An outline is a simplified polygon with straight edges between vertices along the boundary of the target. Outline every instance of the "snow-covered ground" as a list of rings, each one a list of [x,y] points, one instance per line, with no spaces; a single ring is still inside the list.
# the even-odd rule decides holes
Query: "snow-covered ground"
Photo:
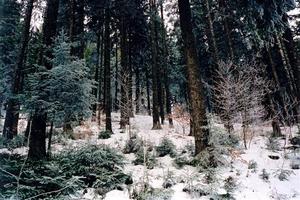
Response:
[[[176,168],[174,164],[174,159],[168,156],[157,158],[157,165],[152,169],[147,169],[142,165],[137,165],[131,164],[135,157],[135,154],[125,154],[126,164],[124,168],[125,172],[132,175],[133,179],[133,184],[130,188],[123,191],[115,190],[106,194],[105,200],[129,200],[129,192],[132,188],[137,187],[146,180],[152,188],[163,189],[163,183],[167,176],[171,174],[175,184],[170,188],[172,195],[171,200],[209,199],[209,196],[196,197],[185,192],[183,190],[187,183],[192,181],[193,184],[201,184],[204,188],[210,187],[214,189],[216,193],[222,194],[226,193],[223,187],[224,183],[224,179],[230,176],[236,180],[237,186],[232,195],[238,200],[257,200],[280,199],[288,199],[292,200],[300,199],[300,170],[292,170],[290,165],[292,160],[298,159],[300,163],[300,153],[293,150],[281,150],[274,152],[268,150],[266,145],[267,139],[270,132],[270,127],[262,127],[253,138],[249,149],[245,150],[241,148],[235,151],[228,159],[231,163],[231,167],[222,167],[217,170],[216,175],[219,181],[213,185],[208,185],[203,182],[203,176],[196,167],[186,166],[181,169]],[[137,115],[131,120],[132,128],[132,132],[136,134],[141,138],[154,146],[158,145],[163,138],[166,137],[171,140],[176,146],[178,153],[188,144],[193,144],[193,137],[183,135],[181,126],[175,121],[175,128],[169,128],[168,124],[164,125],[162,130],[151,130],[152,126],[152,116]],[[62,144],[57,144],[53,145],[53,151],[59,151],[68,146],[69,147],[87,144],[106,144],[117,149],[121,152],[128,137],[128,132],[122,133],[119,127],[119,114],[113,113],[112,117],[114,134],[108,139],[98,139],[99,128],[95,122],[90,122],[84,126],[74,128],[76,132],[92,131],[93,135],[84,139],[74,140],[68,140]],[[99,199],[94,194],[94,190],[90,189],[81,199]],[[279,181],[278,174],[283,171],[290,173],[287,180]],[[268,180],[264,180],[261,176],[263,169],[269,176]],[[253,169],[248,169],[249,163],[256,162],[257,166]],[[277,160],[272,159],[268,156],[279,156]],[[26,149],[23,148],[18,150],[26,154]],[[280,142],[283,147],[284,140],[280,138]]]

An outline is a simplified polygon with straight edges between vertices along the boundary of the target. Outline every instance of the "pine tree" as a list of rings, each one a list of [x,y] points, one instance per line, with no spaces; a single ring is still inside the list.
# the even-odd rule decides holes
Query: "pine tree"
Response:
[[[199,70],[197,53],[195,44],[195,40],[192,29],[191,22],[191,12],[189,0],[179,0],[178,2],[180,17],[180,23],[185,50],[185,53],[187,61],[187,67],[186,65],[188,82],[189,92],[191,111],[191,128],[195,138],[195,153],[197,154],[204,150],[208,145],[208,140],[209,132],[207,126],[207,121],[204,101],[203,94],[203,86],[199,77]]]
[[[158,52],[158,45],[157,30],[158,26],[157,17],[157,9],[156,0],[152,0],[150,1],[151,23],[151,41],[152,71],[152,109],[153,125],[152,129],[161,129],[161,126],[159,118],[159,92],[160,90],[158,78],[159,73]]]
[[[3,135],[5,138],[12,139],[17,133],[17,127],[18,113],[13,111],[18,111],[18,105],[12,105],[13,102],[17,102],[17,96],[14,91],[14,83],[16,72],[15,70],[17,65],[18,53],[17,51],[20,40],[19,30],[19,26],[21,9],[20,4],[14,0],[10,0],[6,2],[2,1],[0,3],[0,16],[1,20],[0,29],[0,71],[2,71],[1,78],[1,85],[2,91],[0,99],[1,103],[1,107],[3,101],[8,101],[9,105],[6,114],[6,118],[3,131]]]
[[[111,52],[111,47],[110,28],[110,8],[108,4],[105,10],[105,34],[104,41],[105,45],[104,58],[104,75],[105,79],[104,83],[105,95],[105,104],[106,124],[106,131],[112,132],[111,115],[111,110],[112,112],[111,105],[112,107],[111,102],[112,102],[111,97],[111,68],[110,64]]]
[[[48,0],[44,18],[43,31],[43,35],[42,40],[44,45],[41,49],[40,53],[39,64],[43,66],[48,70],[52,69],[51,63],[45,57],[52,59],[51,51],[52,39],[56,34],[57,20],[59,4],[59,0]],[[28,155],[30,159],[44,159],[46,156],[46,146],[45,142],[46,134],[46,125],[47,117],[46,113],[42,110],[35,110],[32,114],[32,122],[30,122],[31,126],[30,135],[29,150]]]
[[[8,99],[6,114],[4,126],[3,133],[7,138],[11,138],[16,135],[17,135],[18,129],[19,111],[20,107],[20,103],[17,98],[18,98],[17,95],[21,92],[22,84],[22,80],[24,77],[24,64],[26,55],[26,51],[28,44],[29,40],[30,28],[30,24],[31,20],[34,1],[35,0],[30,0],[27,2],[27,6],[26,8],[23,28],[21,37],[22,41],[19,52],[18,51],[17,61],[15,69],[13,73],[14,75],[14,79],[12,83],[12,97]]]

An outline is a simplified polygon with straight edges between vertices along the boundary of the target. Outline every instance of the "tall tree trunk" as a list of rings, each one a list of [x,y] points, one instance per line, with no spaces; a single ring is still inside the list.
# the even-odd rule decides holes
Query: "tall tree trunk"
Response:
[[[69,0],[69,19],[70,17],[69,22],[70,22],[69,26],[70,24],[69,31],[69,38],[71,42],[74,42],[75,38],[74,39],[75,32],[74,34],[75,30],[75,16],[76,18],[75,14],[76,0]],[[73,48],[72,46],[71,52],[74,52]]]
[[[133,70],[132,63],[133,65],[132,58],[133,58],[132,51],[132,42],[131,33],[131,29],[129,29],[129,36],[128,49],[129,65],[128,63],[129,69],[129,80],[128,84],[129,92],[129,115],[130,117],[134,117],[133,110],[133,88],[132,90],[133,82]]]
[[[45,113],[36,111],[33,115],[32,120],[32,124],[30,133],[30,139],[28,157],[31,159],[44,159],[46,156],[46,141],[45,143],[46,135],[46,124],[47,116]],[[47,3],[46,11],[44,19],[43,32],[43,45],[50,49],[51,43],[52,45],[53,38],[56,34],[57,19],[59,3],[59,0],[48,0]],[[51,58],[51,51],[46,51],[43,47],[40,53],[40,63],[38,64],[45,65],[46,69],[50,70],[52,66],[48,61],[44,59],[44,56]]]
[[[161,124],[164,124],[165,115],[164,108],[164,89],[163,82],[160,80],[164,80],[160,78],[157,78],[163,76],[164,72],[163,66],[161,64],[157,64],[158,69],[157,70],[156,74],[157,80],[158,99],[159,107],[159,113],[161,121]],[[156,40],[155,43],[157,51],[159,50],[158,39],[159,41],[158,32],[157,22],[156,21],[155,32],[155,36]],[[159,63],[159,60],[156,62]]]
[[[226,0],[219,0],[219,4],[221,11],[221,13],[223,21],[224,30],[226,34],[226,37],[228,45],[229,51],[229,55],[230,59],[234,59],[234,55],[233,44],[231,37],[231,33],[232,29],[230,26],[228,19],[228,15],[229,17],[231,13],[227,13],[228,11],[227,12]]]
[[[209,0],[205,0],[205,4],[207,15],[207,17],[209,28],[208,27],[209,33],[209,39],[212,46],[213,53],[212,53],[214,61],[216,64],[217,66],[219,62],[219,51],[217,45],[215,33],[213,25],[212,15],[211,14],[211,10],[209,2]]]
[[[97,99],[99,92],[99,80],[100,64],[100,41],[101,43],[100,33],[98,33],[97,36],[96,52],[97,56],[96,61],[96,69],[95,74],[94,81],[97,83],[96,88],[93,89],[93,93],[95,97],[95,99]],[[97,108],[97,100],[93,106],[93,116],[95,116],[96,118]]]
[[[3,99],[4,98],[0,97],[0,118],[2,118],[2,111],[3,103]]]
[[[161,13],[162,28],[161,26],[162,31],[162,35],[163,53],[163,58],[167,59],[168,60],[164,60],[163,76],[164,76],[165,95],[166,108],[166,112],[168,117],[169,125],[169,127],[173,127],[172,111],[171,104],[171,95],[169,81],[168,72],[169,74],[169,56],[167,44],[166,39],[167,36],[164,21],[164,14],[163,9],[164,11],[163,2],[161,2],[161,7],[160,5],[161,11],[160,15]]]
[[[219,67],[220,58],[219,55],[219,50],[217,44],[213,21],[211,8],[209,0],[205,0],[204,2],[206,10],[207,28],[206,27],[208,41],[208,45],[212,56],[212,62],[213,63],[209,64],[208,72],[207,77],[208,75],[208,84],[212,85],[217,82],[217,76],[215,76],[215,74]],[[213,101],[213,99],[215,99],[216,94],[211,92],[209,88],[207,88],[207,94],[208,92],[207,98],[207,102],[209,111],[212,111],[217,113],[217,115],[220,111],[216,109],[215,108]]]
[[[35,160],[40,160],[46,158],[46,124],[47,116],[48,115],[44,114],[37,113],[33,115],[32,119],[31,132],[30,130],[29,150],[28,155],[30,159]]]
[[[280,123],[276,111],[271,95],[268,95],[267,97],[269,102],[270,108],[270,114],[272,118],[272,126],[273,132],[272,136],[277,137],[281,136],[282,135],[280,127]],[[275,64],[272,57],[271,50],[266,47],[266,51],[270,66],[271,66],[272,75],[275,83],[275,87],[278,89],[280,89],[280,84],[279,79],[276,68]],[[278,98],[281,98],[281,94],[279,94],[280,97]]]
[[[140,92],[141,94],[140,87],[140,70],[139,68],[141,63],[140,63],[136,65],[135,70],[135,96],[136,100],[135,98],[136,112],[136,114],[140,113]],[[143,59],[142,57],[141,59]]]
[[[3,131],[3,136],[8,139],[12,139],[16,134],[17,136],[18,129],[18,125],[20,104],[18,100],[17,101],[17,96],[20,92],[22,89],[22,82],[24,63],[26,55],[26,51],[28,44],[29,40],[30,28],[30,24],[32,16],[32,12],[35,0],[29,0],[27,3],[26,11],[25,12],[24,25],[22,33],[22,42],[18,57],[18,59],[16,69],[14,73],[14,76],[12,88],[12,93],[13,97],[9,98],[7,105],[6,113]],[[2,108],[2,103],[1,106]]]
[[[47,154],[48,158],[51,157],[51,146],[53,131],[54,127],[54,123],[52,122],[51,121],[50,130],[48,136],[48,141]]]
[[[195,139],[195,153],[197,154],[199,153],[208,147],[208,143],[209,131],[207,127],[208,124],[206,115],[205,106],[203,95],[203,86],[201,81],[199,77],[199,69],[198,58],[196,49],[195,40],[193,33],[192,25],[191,20],[191,12],[189,0],[178,0],[179,11],[180,17],[180,23],[183,41],[184,41],[185,52],[187,63],[187,77],[189,90],[190,102],[191,110],[190,108],[192,122],[192,126]]]
[[[102,26],[101,33],[101,37],[102,39],[100,49],[101,49],[100,56],[100,63],[99,76],[98,89],[97,106],[98,115],[97,118],[98,124],[100,127],[101,123],[101,113],[104,100],[104,95],[105,97],[103,90],[103,86],[102,82],[104,81],[102,76],[104,69],[103,71],[104,55],[104,29]],[[102,98],[103,96],[103,100]]]
[[[300,103],[300,71],[299,64],[296,57],[295,43],[293,39],[293,35],[292,31],[288,26],[285,31],[283,35],[284,40],[284,44],[286,48],[289,60],[290,60],[291,67],[294,80],[296,86],[297,98]],[[283,20],[288,21],[287,16],[285,16]]]
[[[147,107],[148,115],[151,115],[151,106],[150,91],[150,79],[149,72],[148,68],[145,69],[146,73],[146,85],[147,101]]]
[[[104,80],[105,87],[104,85],[106,97],[105,98],[105,104],[106,124],[106,131],[112,132],[111,115],[111,74],[110,59],[111,47],[110,28],[110,8],[106,8],[105,13],[105,36],[104,41],[105,45],[104,58],[104,66],[105,82]]]
[[[157,51],[157,47],[156,43],[158,38],[155,36],[157,36],[156,31],[156,17],[157,13],[156,9],[156,1],[154,0],[150,0],[151,18],[151,41],[152,61],[152,109],[153,125],[152,129],[161,129],[161,125],[159,119],[159,113],[158,109],[159,105],[158,92],[159,88],[158,87],[158,76],[157,78],[158,73],[159,65],[158,67]]]
[[[280,36],[276,35],[275,38],[277,45],[278,49],[281,59],[283,65],[282,67],[286,75],[287,80],[286,80],[288,83],[288,87],[290,91],[291,94],[294,94],[295,92],[295,87],[293,81],[292,82],[293,78],[291,76],[290,71],[291,73],[291,68],[290,63],[288,57],[286,57],[284,48],[282,44],[282,42]]]
[[[300,74],[299,63],[297,59],[296,54],[295,43],[293,37],[293,33],[289,26],[287,27],[283,35],[284,44],[288,58],[289,58],[291,67],[291,72],[293,76],[293,80],[295,87],[295,94],[297,98],[296,114],[296,118],[298,125],[300,122],[299,116],[300,112],[299,104],[300,100]],[[288,22],[288,17],[286,14],[283,18],[284,22]]]
[[[119,75],[118,62],[118,41],[116,41],[115,57],[115,93],[114,97],[115,95],[114,104],[114,110],[117,111],[119,110],[118,101],[119,103],[118,99],[119,87],[118,83],[119,79]]]
[[[129,124],[129,89],[128,85],[129,80],[128,53],[128,46],[127,37],[128,37],[125,19],[125,17],[122,17],[121,24],[120,32],[121,34],[121,63],[122,71],[121,90],[121,97],[120,106],[121,112],[120,127],[121,129],[125,129],[127,124],[128,126]]]
[[[71,49],[71,54],[78,57],[82,59],[84,56],[84,36],[83,38],[84,30],[84,1],[82,0],[70,0],[69,4],[70,8],[70,25],[69,34],[70,39],[74,44]]]

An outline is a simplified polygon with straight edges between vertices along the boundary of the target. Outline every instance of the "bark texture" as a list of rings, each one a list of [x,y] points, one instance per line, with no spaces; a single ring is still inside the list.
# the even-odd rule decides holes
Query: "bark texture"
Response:
[[[191,12],[189,0],[178,0],[180,19],[180,23],[184,45],[187,64],[186,66],[188,83],[189,94],[190,98],[191,126],[192,127],[195,140],[195,153],[197,154],[199,153],[208,147],[208,143],[209,131],[207,128],[207,120],[205,107],[203,95],[203,86],[199,77],[199,67],[194,35],[193,34],[191,19]]]

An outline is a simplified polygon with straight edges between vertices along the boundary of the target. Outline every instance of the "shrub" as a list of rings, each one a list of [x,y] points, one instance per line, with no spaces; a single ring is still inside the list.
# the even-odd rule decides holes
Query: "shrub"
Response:
[[[89,145],[89,146],[78,148],[76,151],[72,150],[68,150],[62,153],[59,160],[63,168],[73,175],[85,177],[85,182],[91,187],[98,187],[107,188],[108,191],[116,188],[120,184],[125,182],[128,176],[122,172],[120,168],[124,165],[124,160],[123,156],[119,154],[113,149],[106,146],[99,147],[94,145]],[[89,179],[95,179],[95,182],[89,181]]]
[[[269,180],[269,173],[265,170],[267,169],[263,169],[261,174],[260,175],[261,178],[266,182],[270,181]]]
[[[160,144],[156,147],[156,151],[158,156],[161,157],[165,156],[169,154],[171,157],[175,157],[176,156],[176,152],[175,151],[176,147],[171,140],[167,139],[168,138],[163,138],[163,139]]]
[[[275,176],[277,176],[280,181],[287,181],[292,173],[293,174],[295,173],[291,170],[280,169],[275,172]]]
[[[77,177],[67,176],[61,169],[57,162],[41,161],[39,162],[27,161],[23,169],[23,172],[20,178],[20,183],[18,195],[16,192],[17,186],[17,182],[15,177],[18,177],[19,173],[24,161],[25,157],[15,154],[14,155],[8,154],[0,154],[0,161],[2,170],[0,172],[0,192],[4,200],[5,199],[24,199],[48,192],[55,191],[66,188],[58,192],[53,193],[54,196],[64,195],[69,193],[73,193],[78,190],[83,186],[83,182]],[[37,199],[45,198],[45,196],[39,196]]]
[[[188,153],[190,156],[194,156],[195,152],[195,145],[191,143],[187,144],[186,144],[182,151],[182,154]]]
[[[109,131],[101,131],[98,136],[98,139],[109,139],[110,138],[112,133]]]
[[[175,180],[174,179],[174,174],[173,172],[168,170],[167,173],[163,178],[164,179],[163,183],[162,187],[163,185],[163,188],[169,188],[176,184]]]
[[[194,159],[191,163],[193,166],[197,166],[201,169],[199,170],[204,170],[208,168],[229,165],[229,163],[225,155],[229,155],[232,148],[237,146],[239,142],[239,140],[237,136],[233,134],[229,134],[221,128],[217,127],[213,124],[212,124],[210,125],[211,129],[210,128],[211,133],[209,137],[209,143],[210,147],[199,153]]]
[[[174,160],[174,162],[177,168],[178,167],[180,169],[186,165],[191,165],[191,159],[188,157],[184,155],[179,155],[181,156],[176,156]]]
[[[155,189],[150,193],[146,193],[144,197],[145,200],[171,200],[173,192],[172,190],[160,189]]]
[[[193,185],[190,187],[185,186],[183,189],[183,192],[185,192],[189,194],[194,198],[197,199],[202,196],[206,196],[209,194],[203,189],[201,188],[203,188],[202,185],[198,184],[194,185]]]
[[[295,157],[297,158],[292,158],[290,165],[291,169],[300,169],[300,157]]]
[[[26,139],[24,135],[17,135],[12,139],[8,139],[4,138],[1,134],[0,137],[0,148],[7,148],[12,149],[19,148],[26,145]]]
[[[257,162],[253,161],[255,160],[250,160],[248,164],[248,169],[251,169],[253,171],[251,172],[256,172],[257,170]]]
[[[172,190],[168,189],[156,189],[150,188],[147,190],[134,195],[136,196],[134,198],[134,199],[139,200],[171,200],[173,192]]]
[[[69,136],[71,135],[68,135],[60,133],[61,134],[56,134],[52,136],[51,143],[51,144],[55,144],[60,143],[60,144],[65,145],[67,144],[67,140],[72,138]]]
[[[99,147],[92,145],[87,146],[74,149],[66,150],[55,156],[54,156],[52,160],[36,161],[27,161],[23,169],[23,172],[20,181],[19,194],[19,198],[24,199],[46,192],[59,191],[51,194],[55,196],[39,196],[37,199],[57,197],[64,195],[72,194],[81,189],[87,186],[89,187],[100,188],[105,192],[115,189],[120,185],[126,183],[130,183],[130,177],[122,172],[121,168],[123,165],[124,158],[114,150],[105,146]],[[0,154],[0,161],[2,170],[0,172],[0,192],[4,198],[9,198],[16,192],[16,181],[14,176],[18,176],[25,158],[19,155]]]
[[[232,176],[230,176],[228,177],[224,180],[224,189],[225,189],[227,193],[227,197],[228,196],[230,197],[236,188],[237,186],[236,178],[235,180]]]
[[[125,146],[123,150],[123,153],[127,154],[131,153],[135,153],[141,149],[142,147],[143,149],[143,142],[139,137],[135,137],[137,138],[128,139],[126,142]]]
[[[217,176],[216,169],[212,168],[209,168],[205,170],[204,173],[204,179],[205,183],[210,184],[212,184],[216,182],[217,180]]]
[[[223,166],[228,165],[228,162],[222,154],[215,148],[205,148],[207,149],[201,152],[191,161],[191,165],[199,168],[200,171],[207,170],[205,169],[211,168],[215,168],[219,166]]]
[[[276,152],[280,151],[280,144],[278,140],[276,138],[272,137],[268,137],[268,138],[266,142],[267,149],[271,151]]]
[[[237,135],[233,134],[229,134],[223,129],[212,124],[211,127],[211,132],[210,136],[209,141],[210,144],[216,147],[223,147],[222,149],[225,147],[236,147],[239,143],[239,138]]]
[[[144,163],[145,163],[148,169],[153,169],[156,163],[156,159],[153,153],[154,152],[144,151],[144,148],[140,148],[136,153],[136,157],[134,161],[133,160],[133,164],[138,165],[144,165]],[[144,158],[145,156],[145,160]]]

